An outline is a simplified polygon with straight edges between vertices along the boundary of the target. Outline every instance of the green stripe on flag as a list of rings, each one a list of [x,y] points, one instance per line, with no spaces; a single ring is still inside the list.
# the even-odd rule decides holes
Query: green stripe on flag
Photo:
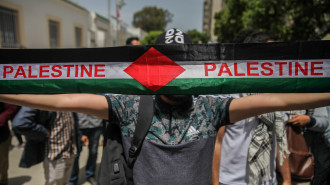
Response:
[[[197,78],[193,79],[174,79],[164,87],[163,87],[156,92],[154,92],[146,88],[134,79],[62,79],[40,80],[0,80],[0,93],[21,93],[47,94],[62,93],[105,93],[128,94],[227,94],[232,93],[255,92],[263,93],[270,92],[276,93],[311,92],[330,92],[330,78],[224,78],[220,79],[208,78]]]

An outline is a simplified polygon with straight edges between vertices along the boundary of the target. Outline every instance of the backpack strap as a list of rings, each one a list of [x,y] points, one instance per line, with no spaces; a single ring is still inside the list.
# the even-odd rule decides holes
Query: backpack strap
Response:
[[[151,124],[154,113],[154,104],[152,96],[148,95],[140,95],[140,100],[138,112],[137,124],[136,126],[134,135],[131,142],[131,146],[128,153],[129,153],[128,160],[128,166],[133,167],[135,161],[140,151],[143,142],[146,136]]]

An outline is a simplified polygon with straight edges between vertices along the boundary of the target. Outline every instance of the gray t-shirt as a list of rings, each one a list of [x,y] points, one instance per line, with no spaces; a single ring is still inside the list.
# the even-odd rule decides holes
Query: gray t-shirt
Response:
[[[86,114],[81,113],[77,113],[78,120],[79,126],[80,129],[95,128],[104,126],[102,125],[103,119],[99,118],[100,117],[93,116]]]
[[[198,97],[190,112],[184,115],[180,114],[175,111],[168,114],[161,112],[156,106],[151,126],[142,147],[141,152],[138,157],[133,169],[134,181],[136,185],[152,185],[156,184],[160,185],[177,184],[194,184],[198,185],[211,183],[212,163],[215,140],[218,128],[222,125],[229,123],[228,109],[232,99],[224,99],[207,96],[203,97]],[[120,125],[123,137],[124,149],[127,155],[130,144],[130,140],[134,133],[136,125],[140,96],[121,95],[119,96],[110,96],[112,109],[120,121]]]
[[[226,126],[226,131],[223,137],[221,147],[221,163],[219,171],[219,180],[222,184],[231,185],[233,184],[238,185],[249,185],[248,173],[249,175],[248,154],[249,148],[255,129],[259,123],[259,119],[255,118],[247,122],[247,120],[242,120],[237,122],[232,125]],[[276,142],[272,142],[271,147],[269,165],[270,163],[270,173],[271,177],[267,176],[265,180],[260,178],[258,185],[273,185],[276,181]],[[273,136],[272,140],[275,141],[275,131],[273,131]]]

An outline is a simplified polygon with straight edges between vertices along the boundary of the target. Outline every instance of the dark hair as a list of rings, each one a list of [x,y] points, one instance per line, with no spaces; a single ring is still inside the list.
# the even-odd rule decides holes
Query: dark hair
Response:
[[[139,40],[139,38],[137,37],[129,37],[128,39],[127,37],[126,44],[127,45],[133,45],[130,43],[134,40],[140,41]]]
[[[274,40],[274,41],[278,40],[277,36],[264,32],[252,29],[247,29],[240,31],[237,35],[233,41],[235,43],[259,43],[266,42],[270,40]]]
[[[251,34],[257,30],[251,29],[244,29],[240,31],[239,31],[236,36],[233,40],[233,43],[243,43],[246,38]]]

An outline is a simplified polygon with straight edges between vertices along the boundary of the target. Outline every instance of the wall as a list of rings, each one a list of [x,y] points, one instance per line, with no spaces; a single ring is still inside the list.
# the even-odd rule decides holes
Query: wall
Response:
[[[82,28],[82,42],[83,47],[88,47],[88,26],[89,15],[88,11],[81,8],[75,6],[65,1],[59,0],[2,0],[0,5],[10,8],[11,7],[20,7],[19,16],[20,21],[19,29],[23,39],[22,44],[29,48],[50,48],[49,39],[48,20],[51,19],[60,22],[60,48],[71,48],[75,47],[75,38],[74,27],[77,26]]]

